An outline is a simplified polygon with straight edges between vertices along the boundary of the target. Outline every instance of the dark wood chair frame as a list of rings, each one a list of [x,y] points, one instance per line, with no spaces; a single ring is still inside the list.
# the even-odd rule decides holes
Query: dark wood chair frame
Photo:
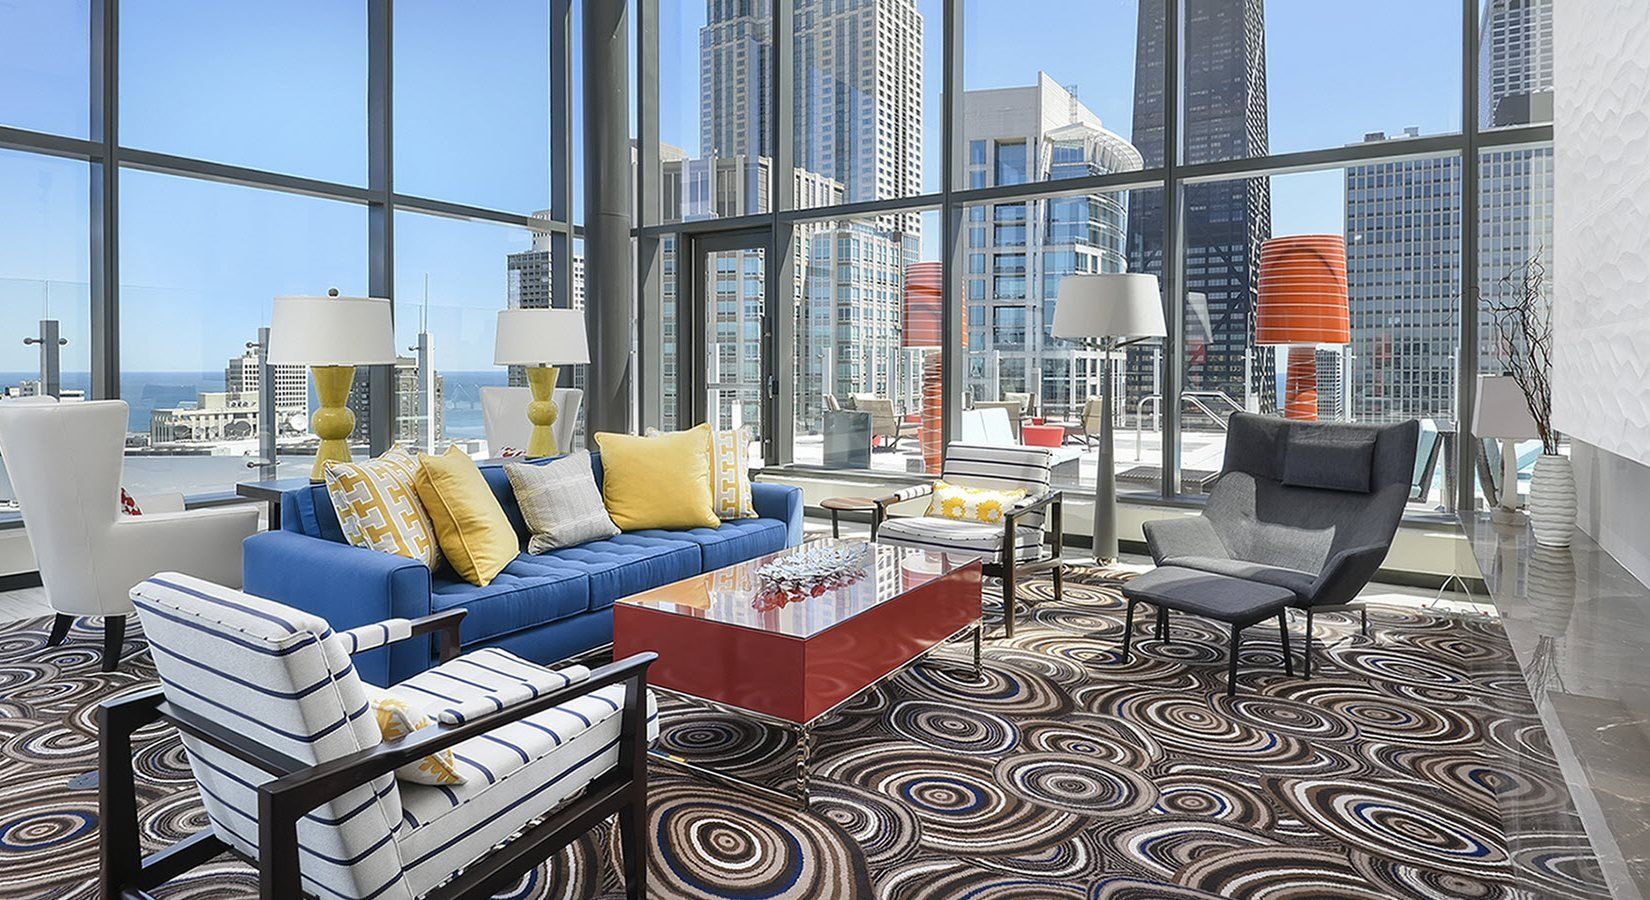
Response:
[[[103,652],[101,662],[101,670],[106,673],[117,671],[121,656],[126,620],[126,615],[108,615],[104,617]],[[77,617],[67,613],[56,613],[48,637],[47,646],[57,646],[63,642]]]
[[[1003,583],[1005,637],[1013,638],[1018,604],[1016,586],[1019,577],[1052,570],[1056,602],[1063,602],[1063,491],[1052,489],[1036,499],[1004,514],[1004,562],[982,564],[984,576],[1001,578]],[[1021,562],[1015,558],[1017,528],[1025,516],[1045,508],[1049,510],[1047,517],[1051,532],[1053,551],[1049,558]],[[872,515],[871,539],[875,541],[883,522],[889,518],[888,507],[913,498],[892,495],[875,499]]]
[[[646,675],[657,654],[641,653],[594,670],[588,679],[458,725],[438,725],[320,765],[310,765],[258,743],[214,721],[169,704],[161,687],[102,702],[98,708],[101,836],[100,887],[104,898],[148,898],[147,892],[227,851],[258,868],[260,898],[290,900],[307,896],[301,887],[297,823],[302,817],[333,798],[425,756],[612,684],[626,685],[617,766],[588,785],[582,793],[426,896],[435,900],[491,897],[611,815],[618,814],[627,898],[646,897],[647,758]],[[160,720],[181,731],[277,777],[259,786],[258,855],[252,859],[221,840],[208,828],[146,857],[141,854],[132,755],[132,734]],[[412,636],[436,635],[441,662],[458,657],[459,625],[465,611],[458,609],[414,620]]]

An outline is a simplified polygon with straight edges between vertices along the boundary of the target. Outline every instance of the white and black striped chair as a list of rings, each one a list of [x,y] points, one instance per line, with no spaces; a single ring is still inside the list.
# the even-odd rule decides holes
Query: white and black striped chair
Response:
[[[139,584],[131,592],[160,676],[161,687],[107,702],[99,709],[103,897],[123,897],[145,892],[226,850],[258,866],[263,898],[482,898],[502,889],[609,815],[619,814],[628,897],[645,896],[646,749],[657,733],[656,709],[645,679],[654,654],[641,654],[593,671],[581,666],[550,670],[494,648],[456,657],[461,609],[419,620],[398,619],[337,634],[314,615],[188,576],[165,572]],[[179,729],[212,827],[147,858],[140,856],[131,735],[156,720],[166,720]],[[441,665],[383,691],[429,712],[439,722],[394,741],[382,741],[365,686],[351,664],[349,654],[432,633],[441,638]],[[426,785],[399,781],[392,772],[446,747],[453,751],[463,785]]]
[[[1017,609],[1016,582],[1020,576],[1052,569],[1056,600],[1063,600],[1063,565],[1061,559],[1063,539],[1062,492],[1051,487],[1051,455],[1048,448],[951,443],[947,448],[940,478],[948,483],[971,487],[1027,491],[1027,497],[1004,515],[1002,525],[967,522],[935,516],[890,517],[887,510],[894,505],[933,494],[932,484],[917,485],[876,500],[872,526],[873,539],[880,543],[975,554],[983,558],[985,575],[1002,578],[1006,637],[1013,637]]]

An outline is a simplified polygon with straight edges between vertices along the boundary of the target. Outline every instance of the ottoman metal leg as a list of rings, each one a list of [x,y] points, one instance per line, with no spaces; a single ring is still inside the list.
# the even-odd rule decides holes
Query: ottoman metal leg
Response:
[[[1131,598],[1127,600],[1126,619],[1121,653],[1122,661],[1127,662],[1129,658],[1134,617],[1137,601]]]
[[[1280,631],[1285,672],[1287,676],[1293,677],[1292,653],[1290,645],[1290,637],[1286,611],[1281,611],[1278,615],[1278,622]]]
[[[1242,627],[1235,623],[1231,626],[1229,672],[1227,696],[1231,697],[1235,694],[1236,680],[1238,669],[1239,639]]]

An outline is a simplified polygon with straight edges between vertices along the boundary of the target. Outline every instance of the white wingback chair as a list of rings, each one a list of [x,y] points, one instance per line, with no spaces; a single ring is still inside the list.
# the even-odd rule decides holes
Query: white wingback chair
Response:
[[[229,585],[240,585],[242,569],[241,542],[257,529],[258,510],[250,505],[123,516],[119,501],[128,406],[123,400],[68,403],[0,403],[0,454],[19,503],[49,604],[56,612],[50,643],[61,643],[76,616],[105,616],[103,670],[112,672],[118,663],[132,586],[161,570],[175,570]]]
[[[528,445],[532,426],[527,417],[527,406],[532,400],[530,389],[525,387],[486,386],[479,389],[483,410],[485,434],[490,455],[499,456],[506,447],[524,451]],[[556,388],[551,395],[559,410],[552,431],[559,453],[566,453],[571,449],[582,402],[583,389],[569,388]]]

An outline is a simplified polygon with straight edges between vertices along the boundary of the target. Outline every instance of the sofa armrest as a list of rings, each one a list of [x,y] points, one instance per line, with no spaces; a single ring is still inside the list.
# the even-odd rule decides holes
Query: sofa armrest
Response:
[[[759,517],[782,520],[787,526],[787,547],[799,546],[803,539],[803,496],[800,488],[772,482],[753,482],[751,486],[753,506]]]
[[[1194,556],[1221,558],[1229,558],[1230,554],[1209,519],[1204,515],[1189,517],[1181,517],[1151,520],[1143,523],[1143,530],[1149,550],[1155,563],[1159,565],[1175,557]]]
[[[244,590],[323,617],[336,631],[396,618],[418,619],[431,613],[430,569],[419,561],[287,531],[255,533],[244,542]],[[425,642],[406,642],[362,654],[353,661],[366,681],[385,686],[428,668],[433,658]]]

